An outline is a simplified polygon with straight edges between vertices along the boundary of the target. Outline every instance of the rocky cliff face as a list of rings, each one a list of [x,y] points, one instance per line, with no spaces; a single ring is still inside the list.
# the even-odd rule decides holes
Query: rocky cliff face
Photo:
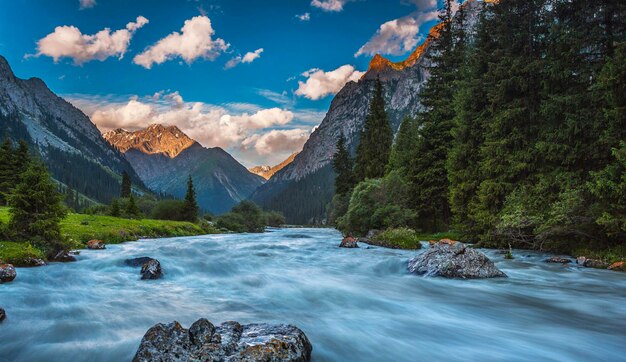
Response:
[[[0,56],[0,137],[6,135],[14,140],[23,139],[40,152],[48,167],[56,179],[99,201],[108,201],[113,193],[119,193],[118,177],[112,174],[127,171],[136,184],[141,182],[122,155],[105,141],[96,127],[85,114],[63,99],[54,94],[41,79],[33,78],[26,80],[17,78],[12,71],[6,59]],[[81,186],[90,181],[94,186],[100,184],[109,188]]]
[[[256,166],[249,169],[250,172],[260,176],[267,180],[269,179],[276,173],[288,165],[294,160],[298,153],[299,152],[295,152],[286,159],[279,164],[274,166]]]
[[[118,129],[106,133],[105,137],[113,146],[122,151],[145,184],[152,190],[179,198],[183,198],[186,191],[187,177],[192,176],[199,205],[204,210],[217,214],[225,212],[237,203],[247,198],[263,182],[262,178],[249,172],[247,169],[221,148],[205,148],[187,136],[175,126],[152,125],[145,129],[133,132]]]
[[[342,132],[352,153],[356,150],[361,130],[364,124],[373,90],[375,80],[378,76],[383,83],[386,108],[392,128],[396,133],[402,120],[406,115],[415,116],[422,108],[419,95],[429,75],[431,43],[438,35],[439,25],[433,28],[424,43],[417,48],[405,61],[394,63],[379,55],[373,57],[368,70],[358,82],[349,82],[335,97],[325,118],[304,146],[302,152],[296,156],[293,162],[277,173],[253,195],[253,199],[265,207],[282,211],[287,215],[288,222],[302,224],[324,222],[324,213],[320,211],[320,200],[329,203],[333,191],[326,188],[332,187],[334,177],[330,165],[338,137]],[[471,32],[475,27],[483,2],[468,0],[464,4],[467,16],[465,26]],[[293,212],[287,209],[294,200],[305,200],[314,200],[315,206],[310,208],[310,212],[299,212],[300,216],[293,218]],[[312,183],[311,179],[316,179],[324,185]],[[307,189],[302,188],[307,184]]]

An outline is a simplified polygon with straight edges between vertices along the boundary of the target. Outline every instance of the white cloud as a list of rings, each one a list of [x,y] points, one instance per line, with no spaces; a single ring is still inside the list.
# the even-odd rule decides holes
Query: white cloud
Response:
[[[197,16],[185,21],[180,33],[175,31],[134,57],[134,63],[149,69],[155,64],[159,64],[177,57],[181,57],[187,64],[190,64],[199,58],[213,60],[229,48],[230,45],[220,38],[212,39],[215,32],[212,26],[211,21],[207,16]]]
[[[96,0],[79,0],[79,8],[80,10],[94,7],[96,4]]]
[[[236,66],[241,63],[251,63],[255,60],[259,58],[264,50],[263,48],[259,48],[253,52],[247,52],[243,57],[239,55],[229,60],[225,65],[225,69],[230,69]]]
[[[306,13],[294,16],[301,21],[305,22],[310,20],[311,18],[310,13],[306,12]]]
[[[321,9],[325,11],[334,12],[339,12],[343,10],[343,6],[350,0],[312,0],[310,5]]]
[[[268,155],[278,153],[285,153],[290,154],[301,149],[309,137],[311,131],[307,129],[292,129],[288,130],[272,130],[263,134],[255,134],[243,140],[242,145],[242,149],[247,150],[253,149],[260,155]]]
[[[426,22],[437,19],[438,15],[436,0],[411,0],[410,2],[416,6],[417,10],[408,16],[388,21],[382,24],[373,36],[355,53],[355,57],[362,55],[388,54],[395,55],[401,55],[414,50],[421,38],[419,34],[421,26]],[[458,7],[458,2],[454,1],[453,7]]]
[[[364,73],[356,70],[352,65],[344,65],[334,70],[328,72],[318,69],[312,69],[305,72],[301,75],[307,78],[306,82],[300,81],[298,82],[299,86],[295,93],[296,95],[315,100],[323,98],[331,94],[336,94],[348,81],[358,81]]]
[[[52,57],[56,63],[62,58],[72,58],[75,64],[78,65],[94,60],[98,60],[103,61],[110,57],[116,56],[120,59],[122,59],[127,50],[134,32],[149,22],[148,19],[142,16],[138,16],[135,22],[129,22],[124,29],[117,30],[112,32],[108,27],[92,35],[83,34],[76,26],[59,26],[55,28],[54,32],[49,34],[37,42],[37,57],[43,55]]]

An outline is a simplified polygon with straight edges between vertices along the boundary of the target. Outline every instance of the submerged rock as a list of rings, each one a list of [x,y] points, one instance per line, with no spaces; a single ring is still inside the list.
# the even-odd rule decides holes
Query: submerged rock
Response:
[[[341,242],[342,243],[338,246],[340,247],[345,248],[358,248],[357,240],[354,237],[350,236],[346,236]]]
[[[6,313],[4,309],[0,308],[0,323],[5,320],[6,316]]]
[[[558,263],[562,264],[571,263],[571,260],[567,258],[557,257],[556,255],[545,260],[546,263]]]
[[[140,278],[143,280],[149,280],[158,279],[162,276],[162,272],[160,262],[155,259],[151,259],[142,265],[141,272],[142,277]]]
[[[305,362],[310,361],[312,347],[306,335],[297,327],[290,325],[251,324],[244,325],[231,321],[216,327],[209,321],[203,318],[193,323],[189,329],[185,329],[177,321],[167,324],[158,324],[149,329],[144,336],[132,362],[165,361],[227,361],[231,362],[240,361]]]
[[[13,265],[11,264],[0,264],[0,284],[13,281],[16,277],[17,274],[15,269]]]
[[[140,257],[136,258],[126,259],[124,262],[125,265],[133,267],[140,267],[144,265],[146,263],[150,261],[155,259],[148,257]]]
[[[97,250],[106,249],[105,243],[101,240],[93,239],[94,240],[89,240],[87,243],[87,247],[88,249]]]
[[[468,247],[462,243],[458,242],[450,243],[442,241],[433,245],[425,252],[410,260],[408,264],[408,268],[411,273],[423,274],[427,276],[438,276],[452,278],[472,279],[477,278],[506,277],[506,274],[499,270],[495,265],[484,253]]]
[[[75,262],[76,258],[67,251],[59,251],[54,257],[50,259],[50,261],[57,262]]]

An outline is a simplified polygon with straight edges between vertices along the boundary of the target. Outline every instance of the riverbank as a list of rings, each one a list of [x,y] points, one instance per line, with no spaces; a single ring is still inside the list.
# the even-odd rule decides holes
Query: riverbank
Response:
[[[61,230],[63,237],[67,239],[72,249],[80,249],[85,248],[87,241],[94,239],[102,240],[106,244],[115,244],[128,241],[135,241],[141,238],[177,237],[186,236],[192,236],[208,234],[215,234],[220,231],[208,224],[201,225],[187,222],[147,219],[129,219],[107,216],[70,213],[61,223]],[[28,261],[32,259],[44,259],[43,253],[29,243],[0,241],[0,261],[18,266],[28,265]],[[0,208],[0,223],[7,225],[9,218],[8,208]]]

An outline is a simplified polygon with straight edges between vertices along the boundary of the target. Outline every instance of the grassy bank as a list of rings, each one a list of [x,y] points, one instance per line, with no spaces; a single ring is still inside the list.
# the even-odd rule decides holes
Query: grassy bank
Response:
[[[407,228],[396,228],[386,230],[372,238],[374,244],[386,247],[410,250],[420,249],[422,240],[423,241],[447,239],[459,240],[460,235],[453,231],[433,233],[419,233]]]
[[[185,222],[145,219],[135,220],[107,216],[78,214],[70,213],[61,223],[61,233],[71,244],[73,248],[83,248],[86,242],[92,239],[98,239],[110,244],[132,241],[143,238],[188,236],[218,233],[216,229],[207,225],[200,226],[189,222]],[[22,260],[29,257],[42,258],[43,254],[28,243],[0,241],[0,260],[18,265],[22,264]],[[6,225],[9,219],[8,208],[0,208],[0,222]]]

